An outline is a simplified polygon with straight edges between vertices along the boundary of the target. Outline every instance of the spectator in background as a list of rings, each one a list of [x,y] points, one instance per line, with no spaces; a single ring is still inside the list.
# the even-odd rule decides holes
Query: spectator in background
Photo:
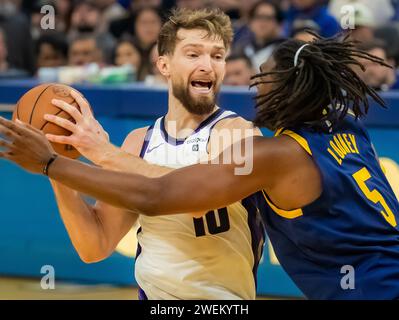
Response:
[[[107,32],[109,28],[111,21],[122,18],[126,15],[126,10],[119,4],[117,0],[96,0],[96,4],[99,9],[101,13],[102,18],[100,24],[102,24],[98,27],[101,32]]]
[[[71,23],[70,30],[68,36],[70,40],[82,34],[92,33],[95,38],[97,39],[97,43],[100,47],[103,54],[103,58],[106,63],[110,64],[112,61],[112,54],[114,50],[115,44],[115,40],[111,34],[107,32],[103,32],[100,30],[102,18],[102,14],[100,8],[97,6],[95,1],[83,0],[85,1],[79,1],[73,9],[71,19]]]
[[[234,27],[234,31],[233,48],[239,43],[244,43],[252,37],[252,33],[249,27],[248,27],[250,19],[250,11],[259,0],[248,0],[244,1],[239,1],[237,9],[239,18],[237,19],[232,19],[233,29]]]
[[[291,5],[286,15],[285,27],[285,31],[286,35],[291,35],[294,21],[299,19],[302,20],[312,20],[319,26],[320,30],[320,35],[324,37],[330,37],[341,31],[342,31],[338,22],[329,12],[324,0],[291,0]]]
[[[314,21],[310,20],[296,20],[293,25],[291,36],[291,37],[301,41],[310,42],[314,40],[315,38],[312,34],[307,31],[310,31],[319,34],[320,34],[320,29],[319,27]]]
[[[87,32],[96,32],[100,23],[101,16],[101,12],[99,8],[94,1],[86,0],[77,2],[72,11],[71,20],[71,31],[70,29],[71,36],[75,36],[77,32],[78,33]]]
[[[250,85],[250,78],[255,72],[252,66],[251,60],[247,56],[239,54],[235,55],[234,54],[227,57],[226,62],[226,72],[224,80],[224,85],[239,86],[246,86],[246,87]]]
[[[173,0],[163,0],[165,1],[157,0],[133,0],[129,8],[130,9],[126,16],[126,17],[112,21],[110,24],[109,32],[116,38],[120,38],[123,34],[128,33],[133,36],[135,35],[135,23],[137,12],[143,8],[149,7],[159,9],[160,12],[164,12],[165,17],[174,5],[175,4]]]
[[[398,26],[394,25],[388,25],[377,28],[374,33],[375,37],[384,41],[384,43],[389,44],[386,48],[386,52],[387,58],[388,63],[395,67],[396,81],[390,89],[393,90],[399,90],[399,68],[398,70],[399,62],[399,30]]]
[[[359,62],[361,62],[365,68],[364,72],[360,68],[356,67],[356,71],[360,77],[366,84],[370,86],[376,90],[381,90],[386,91],[390,89],[394,84],[396,80],[395,70],[384,67],[377,63],[368,60],[360,59],[359,58]],[[359,44],[359,49],[378,57],[387,61],[387,57],[386,52],[384,41],[377,39],[374,40],[366,43]]]
[[[159,56],[158,52],[158,48],[157,44],[154,44],[150,51],[149,58],[150,63],[151,67],[150,69],[150,73],[145,76],[144,82],[148,85],[167,85],[167,80],[160,72],[157,65],[157,61]]]
[[[134,29],[134,35],[135,42],[140,50],[141,58],[141,65],[140,70],[138,76],[138,81],[144,81],[147,75],[151,74],[152,66],[150,60],[150,52],[153,47],[157,41],[158,37],[162,24],[162,18],[160,10],[156,8],[152,7],[145,7],[138,10],[136,15]]]
[[[353,3],[352,6],[353,6],[354,14],[355,29],[351,30],[351,35],[352,39],[357,41],[364,42],[369,42],[373,41],[374,37],[374,29],[376,25],[373,13],[368,7],[360,3]]]
[[[262,0],[255,4],[255,6],[251,9],[249,27],[252,33],[250,38],[245,41],[236,43],[236,44],[232,51],[242,53],[249,57],[255,69],[258,70],[261,64],[269,58],[276,46],[284,40],[281,36],[281,24],[283,20],[283,14],[278,6],[274,1],[266,0]]]
[[[340,22],[342,15],[341,11],[343,6],[350,5],[356,5],[360,4],[368,8],[373,14],[374,21],[377,27],[378,26],[384,25],[389,22],[394,16],[394,11],[393,2],[396,2],[398,0],[329,0],[329,12]]]
[[[163,1],[161,0],[132,0],[130,4],[130,5],[132,12],[136,12],[141,9],[147,7],[153,7],[161,9],[163,6]]]
[[[20,1],[6,0],[2,0],[0,3],[0,26],[3,30],[5,35],[8,54],[7,59],[8,64],[15,69],[23,70],[33,75],[35,69],[34,52],[34,48],[30,30],[29,23],[25,15],[19,12],[20,8]]]
[[[125,17],[111,21],[109,25],[109,31],[114,37],[115,38],[119,39],[122,35],[127,34],[134,36],[134,26],[135,16],[133,12],[129,12]]]
[[[14,68],[9,64],[7,60],[8,52],[5,32],[0,27],[0,78],[9,78],[26,77],[28,76],[27,72]]]
[[[196,10],[202,9],[212,4],[211,1],[197,0],[176,0],[176,7],[179,8],[185,8],[189,9]]]
[[[210,2],[213,6],[213,7],[221,9],[221,10],[229,16],[232,22],[236,21],[236,20],[240,19],[240,3],[244,3],[247,1],[233,0],[214,0]],[[247,2],[252,2],[250,1],[249,1]]]
[[[4,31],[1,28],[0,30],[0,73],[3,73],[7,71],[9,67],[7,60],[7,55],[8,55]]]
[[[70,25],[71,17],[73,6],[73,0],[57,0],[55,1],[56,21],[56,29],[58,32],[62,32],[66,33],[69,31]]]
[[[37,1],[32,1],[31,7],[29,12],[27,13],[30,18],[30,24],[32,39],[37,40],[43,33],[49,31],[41,29],[41,21],[44,15],[41,11],[42,6],[47,5],[52,5],[55,9],[55,29],[59,32],[67,33],[69,29],[70,25],[71,16],[73,5],[73,0],[41,0]]]
[[[162,24],[162,14],[158,8],[152,7],[146,7],[137,11],[135,22],[135,32],[134,32],[136,40],[140,48],[144,52],[148,52],[157,41],[158,37]]]
[[[68,50],[68,45],[67,40],[64,34],[59,32],[51,32],[43,35],[39,38],[36,44],[37,66],[38,68],[47,67],[58,67],[63,66],[67,64]]]
[[[396,66],[399,66],[399,28],[393,24],[392,25],[388,25],[380,27],[374,30],[374,34],[375,38],[383,40],[385,44],[389,44],[389,46],[386,46],[386,50],[389,63]]]
[[[118,43],[115,50],[115,65],[119,66],[128,65],[132,66],[136,75],[136,79],[140,76],[141,62],[141,56],[140,51],[132,38],[125,35]]]
[[[68,66],[81,66],[86,65],[91,63],[103,64],[103,54],[101,49],[101,45],[96,37],[91,34],[83,34],[76,37],[70,44],[68,55]]]
[[[242,25],[249,22],[250,18],[250,11],[259,0],[248,0],[244,1],[239,1],[237,5],[238,14],[240,23]]]
[[[40,25],[41,20],[43,16],[41,12],[41,4],[37,1],[33,6],[30,15],[30,32],[33,40],[36,41],[41,35],[43,31],[43,30]]]

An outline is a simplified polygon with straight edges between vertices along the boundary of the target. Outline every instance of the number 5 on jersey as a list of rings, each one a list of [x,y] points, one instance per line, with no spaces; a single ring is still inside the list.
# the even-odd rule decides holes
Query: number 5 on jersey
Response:
[[[364,167],[352,175],[353,177],[360,188],[367,198],[375,204],[380,203],[384,210],[381,210],[380,213],[391,226],[396,227],[397,223],[394,215],[392,211],[389,207],[381,193],[377,189],[370,190],[367,186],[365,182],[371,178],[371,173]]]

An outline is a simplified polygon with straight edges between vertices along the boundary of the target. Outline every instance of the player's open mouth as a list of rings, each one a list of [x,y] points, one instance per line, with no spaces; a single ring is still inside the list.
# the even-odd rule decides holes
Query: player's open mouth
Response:
[[[213,84],[213,82],[212,81],[200,80],[193,80],[195,81],[191,81],[191,89],[196,92],[202,94],[206,94],[210,92],[212,88]]]

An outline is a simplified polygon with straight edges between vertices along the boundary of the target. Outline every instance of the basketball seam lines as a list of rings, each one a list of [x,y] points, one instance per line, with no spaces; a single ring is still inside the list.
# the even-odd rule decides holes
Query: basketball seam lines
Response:
[[[42,131],[49,122],[50,121],[46,121],[43,126],[42,126],[40,130]],[[53,115],[56,116],[60,114],[60,113],[64,111],[65,110],[60,109],[56,114]],[[75,99],[74,101],[69,104],[73,105],[71,104],[76,102],[77,105],[77,103]],[[69,118],[68,120],[72,118],[73,117],[69,117]]]
[[[30,124],[31,124],[33,117],[35,108],[36,108],[37,103],[41,96],[49,87],[53,86],[53,84],[48,85],[42,92],[41,92],[37,98],[35,103],[31,112],[29,123]]]
[[[44,125],[42,126],[40,130],[42,130],[40,131],[44,130],[45,126],[51,122],[47,121],[46,121]],[[61,109],[55,114],[54,115],[56,116],[62,112],[65,111]],[[75,151],[77,149],[70,145],[65,145],[65,149],[67,149],[68,146],[72,147]],[[72,103],[71,101],[71,104],[76,102],[77,105],[77,103],[75,99]],[[74,151],[72,150],[67,150],[70,151]],[[68,118],[71,119],[71,118],[72,117]]]
[[[42,127],[40,128],[41,132],[44,128],[49,122],[50,121],[46,121]],[[53,115],[56,116],[60,114],[63,110],[61,109],[55,114]]]

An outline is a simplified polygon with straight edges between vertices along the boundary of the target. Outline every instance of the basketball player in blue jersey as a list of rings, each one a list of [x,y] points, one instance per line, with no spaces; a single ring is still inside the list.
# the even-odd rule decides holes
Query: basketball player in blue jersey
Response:
[[[258,91],[256,124],[277,131],[274,138],[254,137],[253,153],[245,155],[253,161],[253,171],[247,175],[235,175],[235,170],[241,163],[223,164],[201,164],[176,170],[162,177],[154,179],[99,169],[56,155],[42,134],[27,127],[1,119],[1,130],[15,144],[1,143],[10,151],[2,155],[32,172],[39,173],[45,171],[51,178],[113,205],[148,214],[168,215],[180,211],[192,211],[218,208],[242,198],[258,190],[262,191],[264,197],[258,199],[263,205],[262,212],[265,226],[281,265],[307,297],[313,299],[399,299],[399,204],[383,172],[369,136],[360,118],[368,111],[368,95],[383,105],[379,96],[360,79],[351,67],[359,66],[358,57],[384,65],[383,61],[357,49],[348,38],[335,38],[325,39],[317,37],[315,41],[308,43],[296,40],[288,40],[280,45],[254,78]],[[351,285],[346,287],[340,270],[351,270]],[[221,156],[234,152],[235,144]],[[247,139],[237,144],[246,144]]]
[[[256,295],[256,270],[262,251],[264,231],[251,197],[215,211],[164,216],[148,217],[99,202],[93,207],[86,203],[81,194],[55,181],[51,181],[65,226],[78,253],[84,262],[96,262],[107,258],[115,249],[119,242],[138,220],[140,227],[138,234],[138,248],[135,263],[135,277],[140,287],[139,294],[141,299],[254,299]],[[152,177],[162,176],[176,168],[194,164],[219,154],[217,139],[219,130],[236,131],[243,134],[261,134],[252,124],[232,112],[219,109],[214,103],[225,73],[225,58],[233,36],[229,17],[218,10],[204,10],[198,11],[180,10],[175,12],[163,26],[159,38],[159,53],[158,68],[168,81],[168,112],[149,127],[136,129],[129,134],[120,150],[108,142],[107,135],[93,117],[87,102],[76,96],[83,114],[61,101],[54,101],[57,106],[74,116],[75,123],[53,116],[48,116],[47,120],[69,129],[73,133],[70,137],[48,136],[50,141],[73,145],[87,158],[97,165],[109,169],[143,174]],[[124,157],[125,152],[143,158],[132,162]],[[140,108],[133,100],[131,108]],[[244,137],[237,134],[237,141]]]

